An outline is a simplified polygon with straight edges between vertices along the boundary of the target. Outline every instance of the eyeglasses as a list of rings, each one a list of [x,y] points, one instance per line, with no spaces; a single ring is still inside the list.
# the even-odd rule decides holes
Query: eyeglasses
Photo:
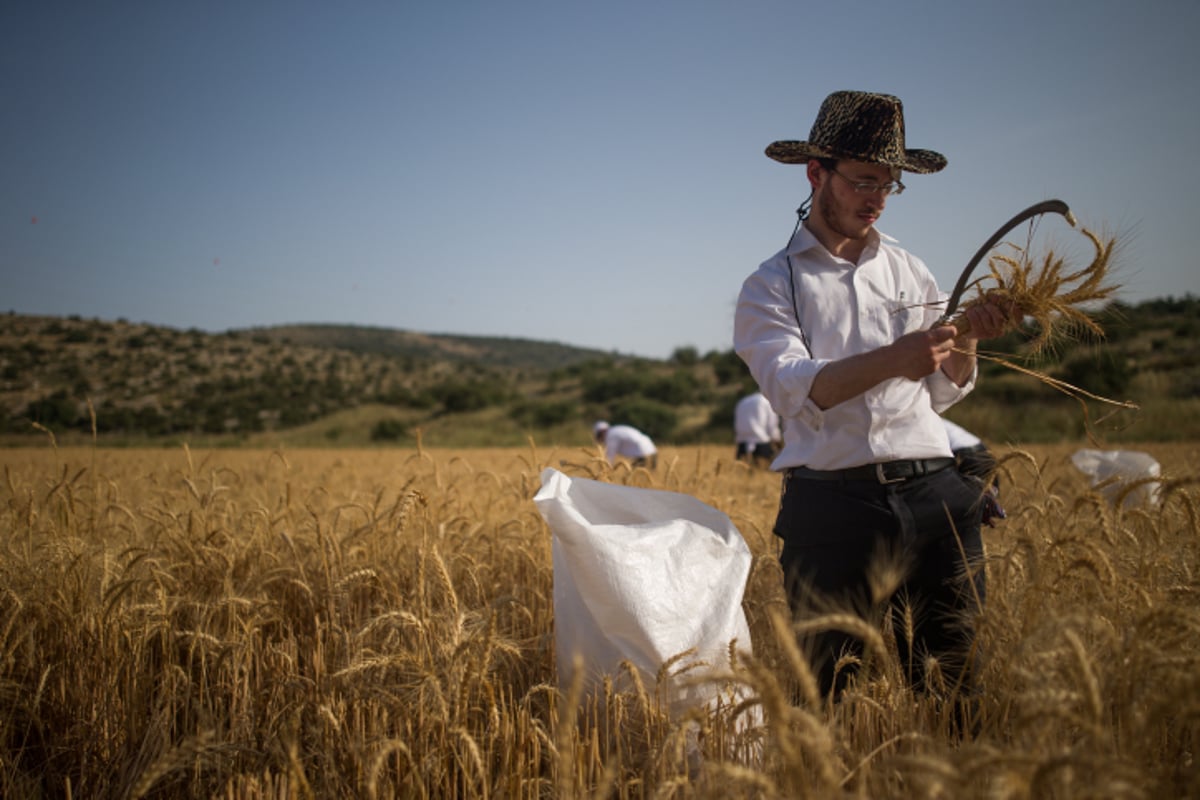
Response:
[[[899,181],[891,181],[885,184],[881,184],[874,182],[860,182],[852,180],[843,175],[835,169],[830,169],[829,171],[841,177],[854,188],[855,192],[859,194],[868,194],[881,193],[885,196],[894,195],[899,195],[904,191],[905,187],[903,183]]]

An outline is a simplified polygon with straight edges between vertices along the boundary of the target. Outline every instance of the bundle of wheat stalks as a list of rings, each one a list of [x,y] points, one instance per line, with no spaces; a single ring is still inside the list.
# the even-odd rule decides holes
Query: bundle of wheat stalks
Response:
[[[1037,355],[1053,347],[1056,342],[1066,340],[1077,341],[1089,334],[1102,339],[1105,332],[1086,310],[1089,305],[1111,299],[1120,288],[1119,284],[1109,282],[1111,261],[1116,242],[1116,237],[1102,238],[1090,230],[1080,227],[1080,232],[1090,240],[1096,254],[1088,266],[1064,275],[1066,260],[1052,249],[1047,251],[1038,270],[1028,248],[1010,244],[1015,254],[995,253],[989,259],[989,275],[976,280],[977,296],[965,303],[964,308],[987,301],[1012,305],[1020,312],[1015,318],[1031,319],[1038,331],[1029,344],[1030,355]],[[961,314],[951,321],[960,334],[968,332],[971,326],[965,315]]]
[[[1032,320],[1039,332],[1030,343],[1030,353],[1041,353],[1063,338],[1076,340],[1086,333],[1103,338],[1104,332],[1086,310],[1089,305],[1111,299],[1120,288],[1119,284],[1110,282],[1110,267],[1117,239],[1111,236],[1102,238],[1091,230],[1080,227],[1080,231],[1094,246],[1095,256],[1088,266],[1064,275],[1066,260],[1052,249],[1047,251],[1038,269],[1028,247],[1008,244],[1015,254],[994,253],[989,259],[989,275],[976,280],[977,296],[963,304],[967,307],[987,301],[1011,304],[1021,313],[1017,316]],[[960,334],[970,331],[970,323],[961,313],[951,321]]]
[[[1026,344],[1027,357],[1031,359],[1056,350],[1059,345],[1106,337],[1103,328],[1088,312],[1088,308],[1114,297],[1121,285],[1110,280],[1111,263],[1117,240],[1112,236],[1103,237],[1081,226],[1079,231],[1093,244],[1095,256],[1086,267],[1066,274],[1066,260],[1052,249],[1048,249],[1038,268],[1029,248],[1008,243],[1014,254],[994,253],[989,259],[989,274],[975,281],[976,296],[964,303],[964,308],[985,302],[1009,304],[1019,312],[1013,316],[1015,326],[1028,319],[1036,332]],[[1140,407],[1134,402],[1103,397],[1044,373],[1015,363],[995,353],[979,352],[978,357],[1032,377],[1080,403],[1087,434],[1094,444],[1099,444],[1094,432],[1095,425],[1124,410],[1136,410]],[[1087,409],[1089,399],[1112,407],[1111,414],[1094,419]],[[970,323],[964,313],[949,321],[960,334],[970,331]]]

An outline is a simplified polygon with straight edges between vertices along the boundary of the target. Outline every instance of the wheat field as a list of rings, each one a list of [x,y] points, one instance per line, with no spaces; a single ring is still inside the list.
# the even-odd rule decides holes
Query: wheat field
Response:
[[[887,631],[870,631],[872,656],[839,704],[813,703],[785,609],[772,524],[778,500],[779,476],[735,463],[730,447],[663,448],[656,472],[608,467],[592,449],[420,450],[124,450],[46,447],[0,450],[0,795],[7,797],[138,798],[446,798],[1200,797],[1200,520],[1200,449],[1194,444],[1146,445],[1164,469],[1158,508],[1113,506],[1069,463],[1072,446],[999,447],[1007,520],[987,530],[989,601],[977,622],[983,668],[977,732],[955,735],[943,702],[907,689]],[[671,717],[656,690],[634,674],[594,695],[559,684],[555,669],[551,535],[531,500],[547,465],[576,476],[688,493],[730,515],[755,555],[743,602],[755,651],[738,659],[724,679],[746,699]]]

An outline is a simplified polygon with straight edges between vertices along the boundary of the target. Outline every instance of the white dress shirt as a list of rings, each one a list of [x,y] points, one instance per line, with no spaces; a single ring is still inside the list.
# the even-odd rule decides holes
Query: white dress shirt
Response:
[[[940,316],[945,300],[926,264],[898,246],[894,240],[873,230],[857,264],[834,256],[803,226],[785,250],[765,262],[743,282],[735,314],[734,347],[775,409],[787,421],[785,445],[771,467],[778,470],[799,465],[826,471],[891,460],[951,456],[948,437],[938,414],[966,395],[974,387],[975,375],[961,388],[940,370],[919,381],[891,378],[861,394],[823,411],[808,397],[815,377],[825,364],[889,345],[903,334],[931,327]]]
[[[755,392],[740,399],[735,406],[735,442],[739,444],[758,445],[782,440],[779,415],[774,411],[766,397],[760,392]]]

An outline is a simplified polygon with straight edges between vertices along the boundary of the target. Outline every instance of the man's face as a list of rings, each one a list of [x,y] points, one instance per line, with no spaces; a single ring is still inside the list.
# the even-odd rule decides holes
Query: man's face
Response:
[[[882,192],[858,193],[853,184],[862,183],[886,184],[893,180],[893,168],[878,164],[852,161],[838,161],[834,172],[818,170],[820,183],[816,188],[813,207],[824,225],[835,235],[854,240],[864,239],[883,211],[887,198]]]

